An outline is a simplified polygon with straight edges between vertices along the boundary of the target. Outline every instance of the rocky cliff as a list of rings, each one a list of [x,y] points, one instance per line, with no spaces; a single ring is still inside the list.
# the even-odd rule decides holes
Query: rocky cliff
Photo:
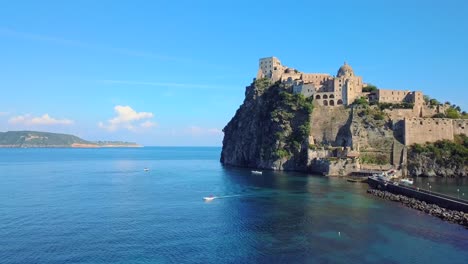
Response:
[[[286,170],[306,170],[307,162],[308,137],[310,130],[310,115],[313,107],[311,101],[300,95],[293,95],[286,87],[279,83],[271,84],[268,79],[259,79],[246,88],[245,100],[232,119],[223,130],[225,135],[223,141],[223,147],[221,157],[221,162],[230,165],[265,169]]]
[[[455,142],[447,141],[441,141],[429,144],[421,145],[416,144],[411,147],[408,153],[408,171],[410,175],[419,176],[423,176],[464,177],[468,177],[468,137],[460,135],[455,138]]]
[[[289,87],[279,83],[271,84],[268,79],[259,79],[246,88],[245,99],[233,118],[223,130],[225,135],[221,157],[221,162],[228,165],[266,169],[310,171],[335,175],[344,175],[360,167],[357,161],[351,158],[347,159],[350,150],[361,148],[364,163],[383,165],[392,162],[392,149],[394,140],[393,131],[388,119],[376,120],[373,112],[366,108],[358,107],[353,108],[313,106],[312,98],[305,98],[301,95],[293,95]]]

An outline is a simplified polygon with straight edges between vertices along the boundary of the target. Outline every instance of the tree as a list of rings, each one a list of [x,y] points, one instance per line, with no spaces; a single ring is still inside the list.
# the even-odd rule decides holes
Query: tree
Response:
[[[368,102],[366,98],[365,97],[362,97],[355,99],[354,104],[357,105],[368,105]]]
[[[366,86],[362,88],[362,92],[371,92],[376,91],[379,89],[376,86],[369,83],[368,82],[367,86]]]
[[[428,95],[424,95],[423,98],[426,104],[428,104],[429,103],[431,99]]]
[[[449,108],[448,110],[447,108],[446,114],[447,118],[456,119],[457,119],[461,117],[460,113],[455,109],[453,108]]]
[[[430,105],[436,106],[434,105],[440,105],[440,102],[438,100],[434,99],[430,99],[429,101]]]

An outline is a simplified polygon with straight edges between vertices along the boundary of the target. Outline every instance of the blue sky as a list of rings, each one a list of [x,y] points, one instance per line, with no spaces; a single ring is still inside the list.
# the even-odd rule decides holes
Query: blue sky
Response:
[[[383,88],[419,90],[441,101],[450,101],[468,110],[465,78],[468,74],[468,7],[467,1],[263,1],[201,1],[4,1],[0,10],[0,131],[25,129],[71,133],[90,140],[126,140],[148,145],[220,146],[222,141],[221,131],[243,101],[245,88],[256,75],[259,57],[276,56],[285,64],[303,71],[335,74],[345,59],[364,80]]]

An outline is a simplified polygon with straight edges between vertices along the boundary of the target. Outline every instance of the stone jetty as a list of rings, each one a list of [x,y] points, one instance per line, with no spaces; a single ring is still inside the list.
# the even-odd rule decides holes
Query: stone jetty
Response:
[[[467,228],[468,228],[468,214],[461,211],[450,210],[446,209],[434,204],[432,204],[402,195],[393,194],[387,191],[383,191],[375,189],[368,189],[367,192],[378,197],[389,200],[402,203],[406,206],[426,213],[440,218],[446,221],[459,224]]]

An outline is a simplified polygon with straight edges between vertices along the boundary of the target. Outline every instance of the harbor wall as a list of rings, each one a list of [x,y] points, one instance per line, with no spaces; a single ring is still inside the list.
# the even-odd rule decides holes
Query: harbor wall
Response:
[[[385,182],[381,181],[371,178],[368,179],[368,184],[373,188],[390,192],[395,194],[399,194],[422,201],[428,203],[435,204],[441,207],[452,210],[462,211],[468,214],[468,201],[464,200],[438,193],[430,192],[425,190],[417,189],[400,185],[395,185],[389,182]]]

